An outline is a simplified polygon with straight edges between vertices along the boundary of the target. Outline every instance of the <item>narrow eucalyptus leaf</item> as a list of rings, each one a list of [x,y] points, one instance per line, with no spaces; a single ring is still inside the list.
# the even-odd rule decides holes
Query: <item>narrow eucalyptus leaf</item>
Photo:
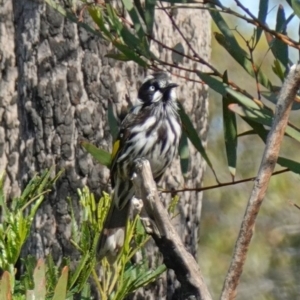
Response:
[[[101,164],[105,166],[110,167],[111,161],[111,157],[110,153],[102,149],[100,149],[95,146],[94,145],[84,141],[82,141],[81,144],[85,149],[88,152]]]
[[[289,159],[281,157],[278,157],[277,163],[284,167],[288,168],[290,170],[295,173],[300,174],[300,163],[296,161]]]
[[[229,110],[228,106],[233,103],[232,99],[228,94],[227,96],[223,96],[222,102],[223,106],[223,121],[224,137],[228,167],[230,172],[233,177],[235,177],[236,172],[237,152],[237,131],[236,116],[233,112]],[[228,72],[225,72],[224,77],[224,82],[226,83],[228,82],[227,73]]]
[[[204,148],[197,132],[193,125],[193,124],[189,117],[186,113],[183,107],[180,103],[178,103],[179,107],[179,113],[182,123],[183,129],[189,139],[194,146],[196,148],[207,163],[213,172],[217,181],[218,181],[216,174],[214,170],[211,162]]]
[[[266,18],[268,12],[268,8],[269,0],[260,0],[259,6],[259,10],[258,17],[259,21],[263,24],[265,24]],[[256,31],[256,43],[258,43],[260,39],[262,32],[262,28],[260,27],[258,27]]]
[[[272,44],[271,49],[274,55],[282,64],[285,68],[285,70],[288,66],[289,61],[288,56],[288,48],[287,44],[283,42],[278,39],[274,39],[274,40]],[[279,33],[285,34],[286,36],[286,19],[284,9],[282,5],[279,5],[277,13],[276,26],[276,31]]]
[[[155,10],[156,0],[145,0],[145,21],[147,28],[147,32],[150,36],[151,35],[153,34],[153,29],[155,14]]]

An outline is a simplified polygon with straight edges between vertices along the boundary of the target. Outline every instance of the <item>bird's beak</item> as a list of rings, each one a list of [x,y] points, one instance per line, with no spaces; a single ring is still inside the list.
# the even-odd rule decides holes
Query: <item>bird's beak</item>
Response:
[[[172,89],[173,88],[178,87],[178,84],[174,83],[172,83],[168,84],[165,88],[162,89],[163,94],[164,93]]]

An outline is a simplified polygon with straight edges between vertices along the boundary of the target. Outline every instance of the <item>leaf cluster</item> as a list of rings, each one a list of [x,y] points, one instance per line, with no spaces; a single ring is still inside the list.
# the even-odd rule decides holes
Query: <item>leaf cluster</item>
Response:
[[[17,299],[31,300],[35,299],[68,300],[79,298],[83,300],[92,299],[90,282],[92,278],[102,299],[123,299],[140,287],[145,286],[159,277],[167,268],[159,263],[155,269],[149,267],[143,248],[149,237],[145,232],[138,215],[133,221],[128,221],[126,239],[122,250],[114,264],[110,264],[105,257],[100,263],[100,274],[96,274],[99,267],[96,250],[100,233],[111,203],[109,194],[104,193],[100,200],[96,201],[94,196],[86,186],[78,192],[82,213],[80,221],[76,221],[73,210],[71,209],[72,244],[81,253],[75,269],[68,258],[64,258],[60,266],[56,265],[50,254],[44,261],[31,256],[25,258],[20,255],[23,246],[30,233],[30,229],[36,213],[46,194],[50,192],[53,185],[60,176],[61,172],[53,178],[49,175],[53,174],[53,168],[48,171],[43,172],[41,176],[36,175],[28,184],[20,197],[14,198],[9,204],[4,193],[4,175],[0,179],[0,206],[2,213],[2,222],[0,228],[0,268],[3,272],[0,283],[0,298],[4,300]],[[20,276],[15,266],[20,258],[25,270]],[[139,250],[142,254],[142,259],[136,263],[132,263],[132,258]],[[69,199],[71,208],[71,199]]]

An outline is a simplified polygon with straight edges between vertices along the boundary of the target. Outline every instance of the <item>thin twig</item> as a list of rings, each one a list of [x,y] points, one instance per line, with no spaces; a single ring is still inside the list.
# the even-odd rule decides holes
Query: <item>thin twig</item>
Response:
[[[161,2],[160,3],[162,9],[166,14],[169,18],[172,24],[177,31],[180,35],[186,44],[193,54],[194,57],[197,58],[200,63],[205,65],[211,69],[215,74],[219,74],[221,75],[217,69],[201,57],[200,56],[197,51],[196,51],[178,26],[173,18],[166,9],[165,10]]]
[[[284,83],[280,93],[272,126],[268,136],[265,149],[262,160],[252,192],[250,196],[235,247],[230,267],[226,276],[221,296],[221,300],[231,300],[235,298],[238,284],[242,273],[248,250],[251,240],[256,219],[262,202],[266,193],[269,182],[277,161],[281,144],[288,121],[289,115],[292,105],[300,84],[300,65],[293,66]]]
[[[165,265],[169,268],[174,270],[177,278],[181,284],[180,289],[176,290],[175,293],[178,297],[175,299],[188,299],[191,295],[193,299],[208,300],[212,300],[211,296],[205,283],[199,267],[192,255],[186,250],[181,239],[172,224],[166,209],[160,200],[152,174],[150,165],[148,161],[144,159],[137,159],[134,163],[134,174],[132,179],[135,189],[135,194],[138,198],[143,199],[144,207],[151,220],[153,220],[158,230],[154,230],[151,234],[155,242],[163,256]]]
[[[159,192],[164,193],[170,193],[174,194],[189,191],[189,192],[194,191],[199,192],[209,190],[223,187],[228,186],[230,186],[247,182],[252,181],[253,181],[257,178],[255,177],[249,177],[251,178],[241,179],[243,180],[233,181],[227,182],[205,187],[197,188],[186,188],[175,190],[163,190]],[[284,170],[277,171],[272,174],[272,176],[278,175],[290,171],[289,169],[282,169]]]
[[[231,9],[223,6],[221,6],[213,0],[206,0],[206,3],[210,3],[219,7],[221,7],[220,8],[219,12],[226,13],[234,16],[238,18],[242,19],[248,23],[253,25],[258,28],[262,28],[264,31],[269,33],[275,37],[279,40],[292,47],[298,49],[300,49],[300,43],[292,39],[288,36],[284,34],[279,33],[275,30],[270,29],[268,26],[260,22],[260,20],[254,16],[253,17],[252,19],[242,15]],[[249,10],[243,6],[240,2],[241,1],[236,1],[239,7],[240,7],[245,11]]]

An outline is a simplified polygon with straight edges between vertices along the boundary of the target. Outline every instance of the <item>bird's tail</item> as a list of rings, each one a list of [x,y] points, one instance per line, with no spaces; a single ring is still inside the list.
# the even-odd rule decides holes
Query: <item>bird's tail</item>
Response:
[[[98,260],[101,260],[105,255],[109,262],[113,263],[117,257],[124,243],[125,237],[127,219],[128,219],[130,205],[130,201],[120,210],[115,206],[114,201],[112,203],[106,219],[104,223],[103,229],[98,243],[97,250],[97,254]]]

